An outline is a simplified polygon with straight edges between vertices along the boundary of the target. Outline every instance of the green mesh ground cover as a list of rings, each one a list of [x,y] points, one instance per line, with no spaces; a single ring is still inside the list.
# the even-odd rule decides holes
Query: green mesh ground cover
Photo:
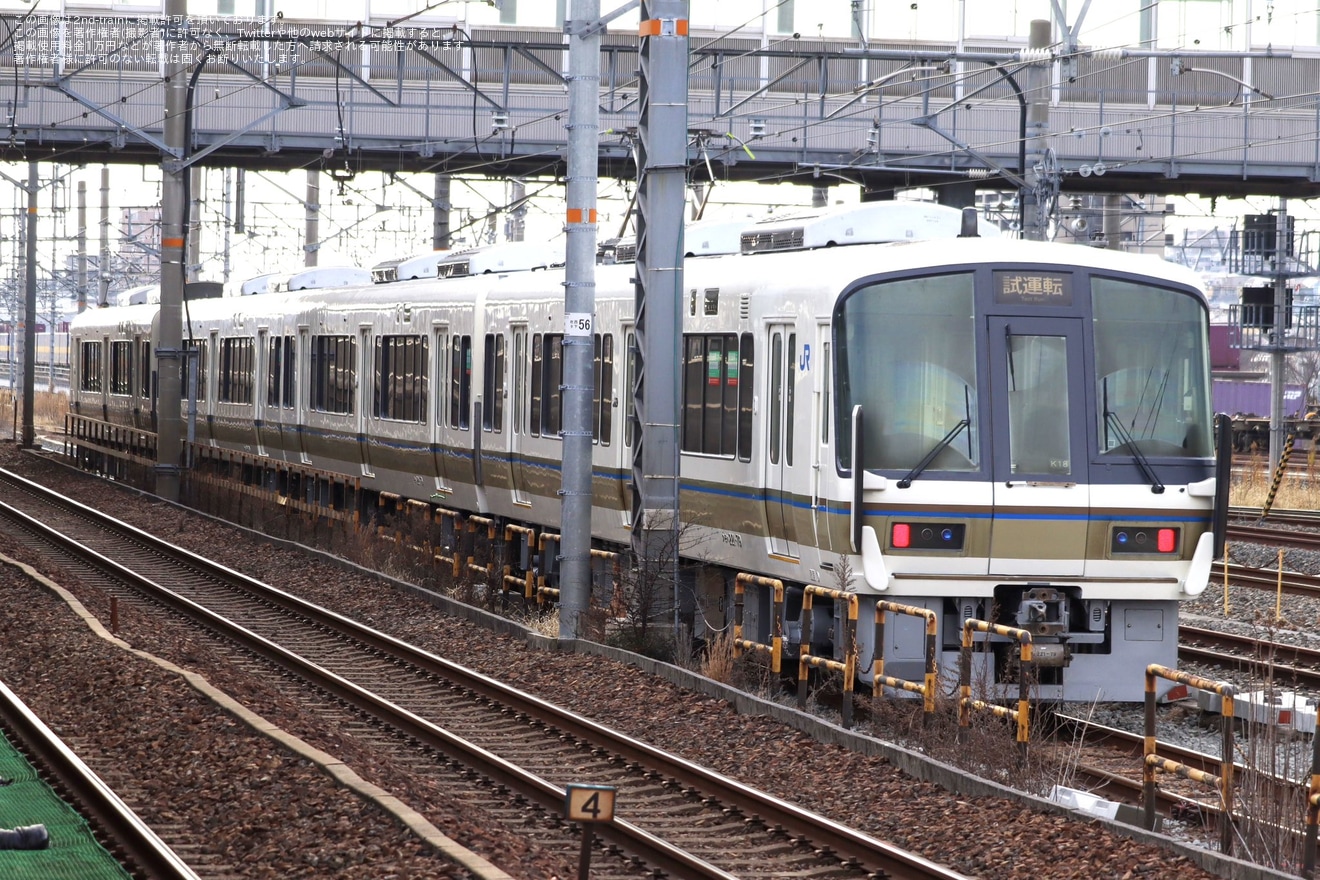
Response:
[[[0,850],[0,878],[7,880],[126,880],[129,876],[111,855],[96,841],[83,819],[39,778],[33,768],[0,731],[0,778],[10,781],[8,785],[0,785],[0,828],[10,829],[21,826],[44,824],[49,832],[50,844],[45,850]]]

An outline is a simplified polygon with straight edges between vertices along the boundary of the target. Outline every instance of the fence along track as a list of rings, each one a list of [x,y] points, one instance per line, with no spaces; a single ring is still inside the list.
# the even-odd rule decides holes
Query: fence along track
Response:
[[[597,829],[598,838],[677,877],[719,877],[773,873],[776,862],[821,877],[855,878],[862,872],[898,878],[956,878],[956,873],[585,719],[181,550],[85,507],[61,500],[16,476],[0,472],[0,477],[41,498],[41,519],[69,532],[65,551],[91,555],[95,565],[151,593],[153,600],[219,631],[244,647],[374,719],[386,719],[396,734],[435,750],[549,812],[560,814],[564,801],[563,782],[543,779],[512,762],[542,763],[546,774],[563,776],[563,767],[620,786],[617,812],[625,817],[646,815],[650,832],[623,820]],[[281,643],[297,643],[297,653],[260,635],[278,630]],[[121,564],[96,555],[96,548],[134,562]],[[127,567],[142,567],[148,579],[132,574]],[[663,841],[663,836],[682,837],[682,846]],[[161,589],[157,583],[175,584],[178,592]],[[443,718],[448,730],[426,719]],[[200,604],[215,605],[220,612],[207,612]]]

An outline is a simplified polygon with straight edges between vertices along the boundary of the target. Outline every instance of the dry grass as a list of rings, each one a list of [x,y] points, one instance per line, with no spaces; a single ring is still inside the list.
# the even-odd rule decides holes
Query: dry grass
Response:
[[[733,683],[735,663],[733,639],[731,632],[722,632],[707,641],[706,650],[699,670],[702,675],[715,681],[728,684]]]
[[[69,408],[67,392],[34,391],[33,422],[36,432],[40,434],[63,431],[65,416]],[[23,417],[19,403],[21,399],[21,392],[8,388],[0,388],[0,436],[12,439],[15,435],[15,418],[21,427]]]
[[[1289,469],[1281,481],[1272,503],[1274,508],[1315,510],[1320,508],[1320,459],[1313,453],[1307,454],[1299,450],[1295,451],[1289,462],[1295,465],[1299,460],[1306,462],[1305,470]],[[1235,477],[1230,488],[1230,503],[1235,506],[1261,508],[1267,500],[1274,475],[1268,466],[1268,458],[1261,456],[1251,460]]]

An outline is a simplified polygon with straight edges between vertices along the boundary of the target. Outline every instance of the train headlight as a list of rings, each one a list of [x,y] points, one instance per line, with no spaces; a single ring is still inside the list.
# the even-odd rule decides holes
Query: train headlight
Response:
[[[959,551],[964,548],[966,527],[962,524],[920,523],[895,522],[890,527],[890,546],[894,549],[946,550]]]
[[[1179,552],[1181,530],[1173,527],[1122,526],[1111,529],[1111,554],[1174,554]]]

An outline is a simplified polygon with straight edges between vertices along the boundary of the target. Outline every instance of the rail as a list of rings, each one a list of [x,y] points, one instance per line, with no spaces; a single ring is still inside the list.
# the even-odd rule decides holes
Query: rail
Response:
[[[139,870],[134,876],[150,880],[197,880],[197,875],[61,740],[4,684],[0,682],[0,725],[18,739],[41,767],[76,805],[79,810],[113,838],[114,848],[120,850],[120,856]]]

